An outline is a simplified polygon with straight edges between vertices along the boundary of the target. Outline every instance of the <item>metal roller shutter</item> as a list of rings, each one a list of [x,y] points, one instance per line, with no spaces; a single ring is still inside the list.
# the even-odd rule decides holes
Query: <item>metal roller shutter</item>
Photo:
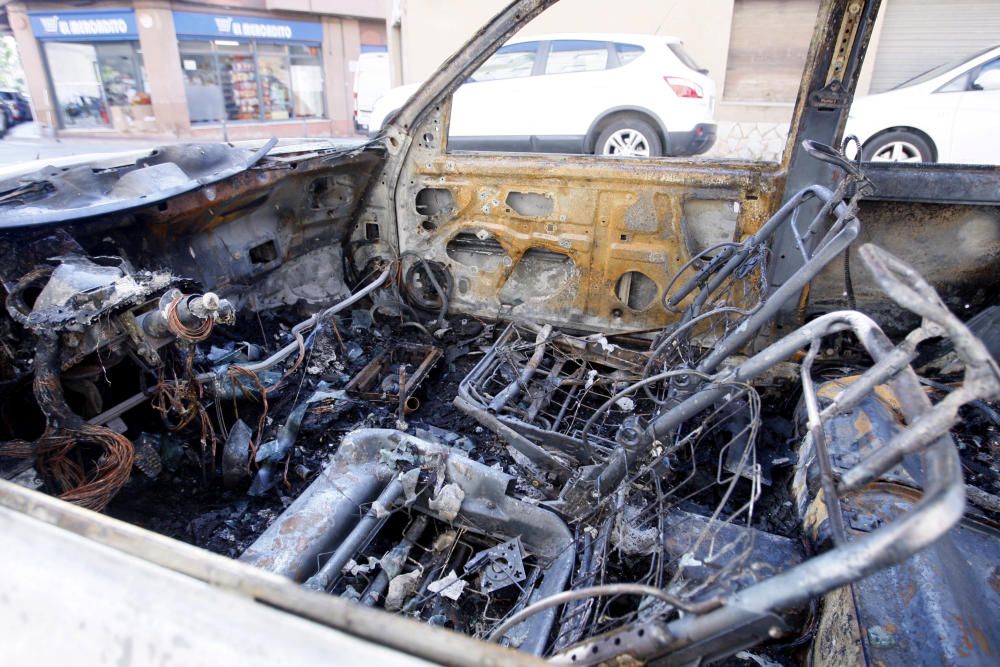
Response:
[[[884,21],[879,39],[870,92],[875,93],[885,91],[942,63],[954,61],[1000,43],[1000,3],[995,0],[883,0]]]

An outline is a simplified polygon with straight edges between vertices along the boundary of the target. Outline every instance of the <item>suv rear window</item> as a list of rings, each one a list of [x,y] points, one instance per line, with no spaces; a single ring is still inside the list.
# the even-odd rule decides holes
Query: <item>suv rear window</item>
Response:
[[[608,51],[606,42],[579,40],[561,40],[552,42],[545,69],[545,74],[558,74],[578,72],[597,71],[606,69],[608,61]]]
[[[616,43],[614,45],[618,59],[619,65],[624,65],[633,61],[644,53],[643,47],[634,44]]]
[[[695,71],[699,71],[702,69],[684,48],[682,44],[678,43],[669,43],[668,47],[680,61],[684,65],[690,69]]]

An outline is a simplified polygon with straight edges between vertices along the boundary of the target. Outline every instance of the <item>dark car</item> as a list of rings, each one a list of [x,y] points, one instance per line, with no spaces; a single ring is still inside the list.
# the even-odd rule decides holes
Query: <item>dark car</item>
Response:
[[[32,115],[30,105],[25,95],[19,91],[13,90],[0,90],[0,101],[8,110],[8,125],[32,120]]]
[[[5,103],[0,103],[0,138],[6,135],[7,131],[14,123],[12,116],[13,115],[11,110]]]

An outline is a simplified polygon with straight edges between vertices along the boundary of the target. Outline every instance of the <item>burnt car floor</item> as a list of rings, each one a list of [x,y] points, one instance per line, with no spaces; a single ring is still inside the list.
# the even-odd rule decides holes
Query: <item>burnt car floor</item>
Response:
[[[0,280],[6,293],[6,316],[0,319],[0,468],[3,478],[284,577],[303,595],[339,598],[513,649],[498,661],[538,656],[565,665],[749,661],[759,664],[990,664],[1000,652],[1000,450],[998,304],[967,265],[942,278],[923,255],[889,251],[880,230],[901,210],[932,216],[927,200],[890,206],[877,201],[878,178],[815,138],[837,130],[819,112],[841,114],[839,83],[855,76],[859,54],[837,64],[835,46],[866,42],[877,4],[824,2],[832,33],[817,32],[805,83],[825,94],[801,96],[785,171],[738,164],[653,165],[648,172],[598,160],[459,155],[446,151],[447,95],[495,46],[549,2],[521,0],[502,12],[403,109],[380,139],[351,151],[313,146],[170,147],[133,162],[41,170],[0,184]],[[960,225],[979,210],[951,208],[940,224]],[[421,656],[458,665],[472,658],[424,649]],[[406,651],[405,637],[367,637]],[[981,249],[995,269],[996,248]]]

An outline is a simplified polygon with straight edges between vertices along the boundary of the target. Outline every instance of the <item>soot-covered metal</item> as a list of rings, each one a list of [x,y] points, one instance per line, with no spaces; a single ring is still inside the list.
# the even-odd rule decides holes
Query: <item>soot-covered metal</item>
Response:
[[[523,0],[508,7],[430,81],[379,139],[351,150],[318,144],[239,149],[175,148],[118,166],[37,171],[0,184],[0,277],[7,299],[0,327],[0,471],[5,479],[269,572],[279,580],[231,577],[211,562],[200,577],[281,610],[435,662],[495,664],[542,658],[554,664],[695,664],[720,660],[761,664],[991,664],[1000,649],[1000,577],[993,557],[1000,540],[1000,386],[995,329],[998,303],[970,278],[997,264],[991,246],[954,281],[922,253],[889,252],[882,232],[909,203],[873,204],[876,180],[819,137],[838,107],[822,96],[800,96],[791,146],[782,165],[652,162],[648,166],[596,159],[452,154],[441,137],[453,84],[548,2]],[[836,36],[857,41],[848,72],[861,57],[876,5],[831,0],[824,5],[805,80],[824,85]],[[362,608],[374,608],[510,650],[426,640],[406,622],[383,634]],[[73,530],[193,576],[198,567],[131,544],[114,526],[92,531],[70,521]],[[996,224],[990,203],[940,204],[942,226]],[[30,507],[19,487],[5,485],[4,507]],[[77,201],[70,191],[82,182],[94,188]]]

